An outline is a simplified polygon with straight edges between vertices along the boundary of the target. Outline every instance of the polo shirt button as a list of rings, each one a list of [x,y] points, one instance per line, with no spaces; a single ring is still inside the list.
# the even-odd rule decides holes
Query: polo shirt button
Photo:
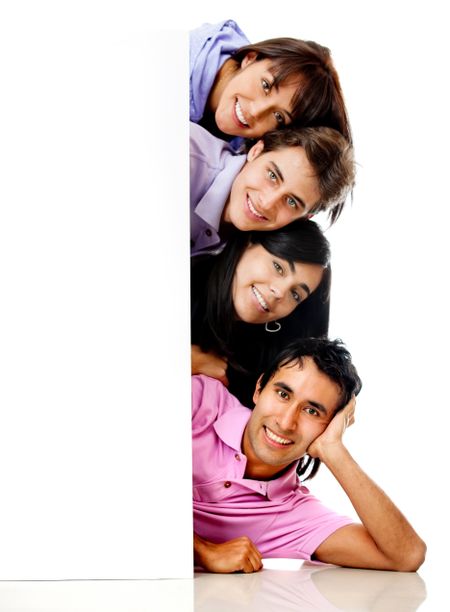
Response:
[[[231,483],[230,481],[226,481],[224,484],[224,487],[227,488],[231,487]]]
[[[237,461],[241,461],[241,458],[239,454],[235,454],[235,458]]]
[[[212,235],[212,231],[210,229],[206,229],[208,230],[205,230],[205,234],[209,237]]]

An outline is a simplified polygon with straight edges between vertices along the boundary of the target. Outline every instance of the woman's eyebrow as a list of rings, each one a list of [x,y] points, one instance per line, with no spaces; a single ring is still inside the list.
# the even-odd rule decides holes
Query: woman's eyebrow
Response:
[[[305,283],[300,282],[298,285],[301,288],[307,293],[308,297],[311,295],[311,291],[308,285]],[[288,263],[290,269],[292,273],[295,273],[296,269],[295,268],[295,262],[289,260]]]
[[[307,284],[303,283],[299,283],[299,286],[306,292],[308,297],[311,295],[311,291]]]
[[[284,177],[279,167],[274,161],[270,160],[270,164],[277,174],[282,182],[284,182]],[[294,194],[292,194],[293,196],[304,209],[306,209],[306,205],[302,198]]]
[[[281,83],[276,79],[275,75],[271,72],[270,73],[271,75],[274,80],[270,88],[275,87],[276,91],[279,92],[280,87]],[[292,114],[286,109],[281,109],[289,118],[292,123],[294,119],[294,118]]]

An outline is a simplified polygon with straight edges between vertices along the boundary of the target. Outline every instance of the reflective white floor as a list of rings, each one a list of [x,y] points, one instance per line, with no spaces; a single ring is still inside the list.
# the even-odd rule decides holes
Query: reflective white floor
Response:
[[[306,563],[296,571],[267,569],[252,575],[229,575],[196,574],[194,583],[196,612],[252,611],[256,612],[283,611],[322,612],[351,611],[408,612],[417,610],[426,598],[426,589],[424,581],[418,574],[400,573],[347,569],[329,566],[320,566]]]
[[[43,612],[103,611],[144,612],[234,612],[247,611],[262,612],[309,611],[330,612],[342,611],[351,612],[405,612],[447,609],[443,598],[440,605],[438,594],[428,597],[425,581],[420,574],[348,569],[305,563],[299,567],[297,561],[288,569],[266,569],[277,565],[267,563],[265,569],[255,574],[216,575],[199,572],[195,573],[194,579],[178,580],[156,580],[28,582],[0,582],[0,612]]]

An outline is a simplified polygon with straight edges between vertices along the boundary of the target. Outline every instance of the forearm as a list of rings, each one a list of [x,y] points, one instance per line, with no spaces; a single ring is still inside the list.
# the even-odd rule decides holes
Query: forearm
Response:
[[[322,462],[329,468],[348,496],[361,521],[379,550],[388,560],[392,561],[393,568],[397,569],[404,564],[404,569],[417,569],[423,561],[425,550],[425,545],[401,512],[383,491],[361,468],[342,444],[334,444],[323,450],[321,457]]]

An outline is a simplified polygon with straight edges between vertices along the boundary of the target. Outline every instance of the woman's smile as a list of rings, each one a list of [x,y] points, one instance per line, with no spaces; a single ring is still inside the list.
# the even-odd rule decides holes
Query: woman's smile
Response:
[[[316,289],[322,279],[323,267],[318,264],[308,264],[300,262],[290,262],[274,256],[259,244],[250,244],[243,253],[236,267],[232,285],[232,295],[233,305],[237,319],[248,323],[262,324],[288,316],[294,309]]]

